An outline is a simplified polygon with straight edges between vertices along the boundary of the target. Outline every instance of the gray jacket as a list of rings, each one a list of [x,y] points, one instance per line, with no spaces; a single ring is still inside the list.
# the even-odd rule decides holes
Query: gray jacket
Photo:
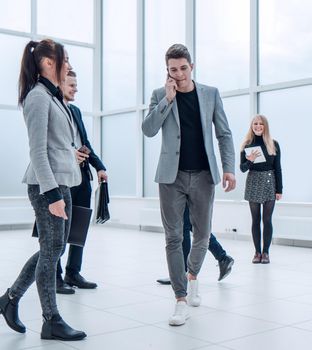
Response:
[[[181,138],[178,110],[176,99],[170,105],[165,96],[165,88],[163,87],[153,91],[148,114],[142,124],[142,129],[144,134],[149,137],[154,137],[162,128],[162,143],[160,156],[155,178],[155,182],[169,184],[174,182],[178,173],[180,144]],[[230,130],[219,93],[216,88],[196,83],[195,83],[199,104],[202,127],[205,147],[213,180],[215,184],[220,183],[220,177],[219,173],[213,145],[213,131],[212,124],[214,124],[215,133],[217,138],[220,152],[223,172],[235,174],[235,155],[231,131]]]
[[[28,94],[25,100],[23,108],[24,117],[28,132],[30,155],[30,162],[23,179],[23,183],[32,184],[39,184],[41,194],[55,188],[59,185],[64,185],[70,187],[79,185],[81,182],[81,172],[77,163],[74,146],[75,142],[72,122],[64,107],[57,98],[53,96],[47,88],[42,83],[38,83]]]

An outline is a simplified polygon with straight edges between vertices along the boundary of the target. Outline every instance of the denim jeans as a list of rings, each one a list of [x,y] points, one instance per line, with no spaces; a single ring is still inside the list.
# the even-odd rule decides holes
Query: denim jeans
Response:
[[[192,225],[190,221],[189,213],[189,209],[187,205],[186,205],[184,213],[183,230],[183,240],[182,244],[185,267],[186,272],[187,270],[187,258],[191,248],[191,244],[190,231],[192,231]],[[212,253],[216,260],[220,261],[221,260],[226,256],[226,252],[217,240],[215,236],[211,232],[209,243],[208,250]]]
[[[52,316],[58,314],[56,302],[56,265],[59,258],[64,253],[66,241],[68,237],[71,219],[71,200],[70,189],[65,186],[59,186],[66,206],[65,210],[68,217],[68,221],[55,216],[50,213],[48,208],[49,204],[45,196],[39,194],[39,185],[28,185],[28,195],[36,216],[36,222],[38,231],[40,248],[38,252],[31,256],[24,266],[18,277],[10,289],[10,295],[14,297],[21,298],[32,283],[36,280],[37,288],[42,309],[43,316],[47,319],[51,319]]]

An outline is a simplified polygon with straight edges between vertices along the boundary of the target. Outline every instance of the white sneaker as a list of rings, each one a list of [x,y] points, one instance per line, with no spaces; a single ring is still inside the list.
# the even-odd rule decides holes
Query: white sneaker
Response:
[[[174,314],[169,318],[169,325],[173,326],[177,326],[185,324],[186,320],[190,317],[188,310],[188,306],[186,302],[184,301],[178,301],[175,306]]]
[[[198,291],[198,280],[189,280],[188,282],[187,301],[188,305],[195,307],[196,307],[200,306],[201,300],[201,298]]]

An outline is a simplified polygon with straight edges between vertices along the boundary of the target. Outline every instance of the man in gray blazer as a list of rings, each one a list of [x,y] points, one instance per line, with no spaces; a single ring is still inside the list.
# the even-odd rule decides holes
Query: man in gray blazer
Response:
[[[166,237],[166,252],[170,278],[177,302],[173,314],[169,319],[169,325],[183,325],[189,316],[188,305],[199,306],[201,301],[199,293],[197,276],[202,264],[208,247],[211,224],[215,187],[220,181],[220,177],[213,147],[213,123],[220,152],[223,171],[223,186],[226,192],[233,190],[235,186],[234,165],[235,157],[232,137],[219,93],[216,88],[199,84],[190,79],[193,68],[190,55],[186,47],[180,44],[175,44],[166,51],[166,62],[168,75],[165,87],[154,90],[152,96],[148,114],[142,125],[143,133],[149,137],[153,137],[162,129],[162,145],[155,180],[159,185],[159,191],[161,215]],[[186,203],[189,207],[191,221],[193,228],[193,243],[188,259],[188,272],[186,276],[185,272],[182,247],[183,233],[183,215]]]

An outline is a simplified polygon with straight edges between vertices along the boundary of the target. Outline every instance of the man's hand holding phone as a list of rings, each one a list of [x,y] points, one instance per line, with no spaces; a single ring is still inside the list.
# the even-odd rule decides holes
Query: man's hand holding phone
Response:
[[[167,73],[167,78],[165,86],[166,92],[166,97],[169,103],[171,103],[175,97],[176,95],[176,91],[177,87],[176,80],[173,78],[168,74]]]

